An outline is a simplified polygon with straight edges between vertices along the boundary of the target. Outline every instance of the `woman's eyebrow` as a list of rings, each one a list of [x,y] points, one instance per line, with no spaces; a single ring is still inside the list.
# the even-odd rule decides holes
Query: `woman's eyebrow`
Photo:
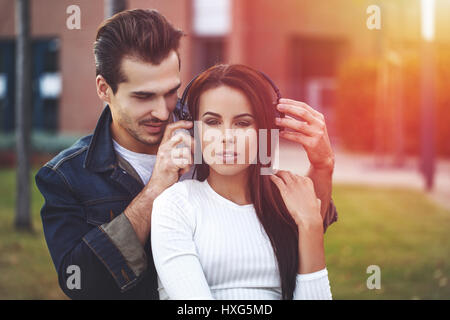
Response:
[[[206,112],[201,116],[203,117],[208,114],[219,118],[223,117],[219,114],[212,112]],[[243,113],[245,114],[240,114],[233,117],[234,119],[246,116],[250,116],[250,117],[254,118],[254,116],[248,113]]]
[[[242,117],[247,116],[254,118],[254,116],[248,113],[243,113],[245,114],[240,114],[234,117],[234,118],[238,118]]]
[[[203,117],[209,114],[210,115],[221,118],[221,115],[213,112],[206,112],[201,116]]]

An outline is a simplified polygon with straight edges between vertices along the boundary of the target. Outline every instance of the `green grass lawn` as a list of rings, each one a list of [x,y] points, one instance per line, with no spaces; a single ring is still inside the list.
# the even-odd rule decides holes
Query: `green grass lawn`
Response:
[[[394,188],[377,188],[361,186],[334,186],[333,195],[339,214],[339,221],[328,229],[326,235],[326,256],[333,296],[337,299],[450,299],[450,211],[438,207],[420,192]],[[368,289],[366,283],[368,276],[366,270],[369,265],[378,265],[381,270],[381,289]]]
[[[43,203],[43,199],[34,182],[34,172],[31,178],[32,186],[32,202],[31,207],[32,215],[33,233],[17,232],[14,228],[14,209],[16,185],[16,179],[14,170],[2,170],[0,172],[0,299],[59,299],[66,298],[65,294],[60,290],[57,280],[56,272],[53,264],[44,238],[40,216],[40,209]]]
[[[325,239],[327,265],[334,299],[450,299],[450,211],[438,207],[419,192],[399,189],[335,185],[333,191],[333,197],[339,213],[339,221],[328,228]],[[16,232],[13,227],[15,192],[15,175],[13,170],[0,170],[0,299],[57,299],[66,298],[57,285],[56,273],[45,243],[39,213],[43,201],[32,179],[32,203],[33,233]],[[368,290],[365,282],[369,276],[366,272],[368,265],[378,265],[381,270],[381,289]]]

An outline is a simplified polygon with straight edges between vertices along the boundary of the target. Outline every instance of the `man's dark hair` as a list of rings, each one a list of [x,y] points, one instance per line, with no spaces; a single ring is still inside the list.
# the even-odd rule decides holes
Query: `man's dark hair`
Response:
[[[180,38],[184,35],[182,31],[174,28],[165,17],[155,10],[134,9],[121,12],[104,21],[99,27],[97,31],[96,40],[94,44],[94,50],[96,69],[96,75],[102,75],[115,94],[118,88],[118,84],[127,80],[121,71],[121,64],[123,57],[128,56],[157,65],[161,63],[169,54],[173,50],[178,53]]]

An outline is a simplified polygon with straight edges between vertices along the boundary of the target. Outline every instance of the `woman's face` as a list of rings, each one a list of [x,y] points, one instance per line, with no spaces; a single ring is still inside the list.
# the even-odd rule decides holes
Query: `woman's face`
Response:
[[[245,95],[238,90],[227,86],[222,86],[205,91],[201,96],[199,102],[199,123],[198,128],[201,140],[203,159],[210,167],[210,169],[222,175],[234,175],[239,173],[248,168],[251,163],[256,163],[257,151],[257,129],[256,120],[250,103]]]

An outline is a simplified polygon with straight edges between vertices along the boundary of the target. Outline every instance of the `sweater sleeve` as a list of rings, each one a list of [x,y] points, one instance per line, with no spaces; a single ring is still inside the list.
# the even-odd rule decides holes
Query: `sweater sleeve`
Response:
[[[183,300],[194,299],[198,300],[213,299],[211,292],[201,265],[193,238],[195,227],[195,220],[190,213],[187,199],[184,199],[182,187],[178,184],[167,189],[154,200],[151,219],[151,240],[152,250],[155,266],[161,283],[170,300]]]
[[[293,297],[293,300],[332,300],[332,296],[328,276],[328,272],[326,268],[312,273],[304,274],[297,274],[296,281],[296,285]]]

